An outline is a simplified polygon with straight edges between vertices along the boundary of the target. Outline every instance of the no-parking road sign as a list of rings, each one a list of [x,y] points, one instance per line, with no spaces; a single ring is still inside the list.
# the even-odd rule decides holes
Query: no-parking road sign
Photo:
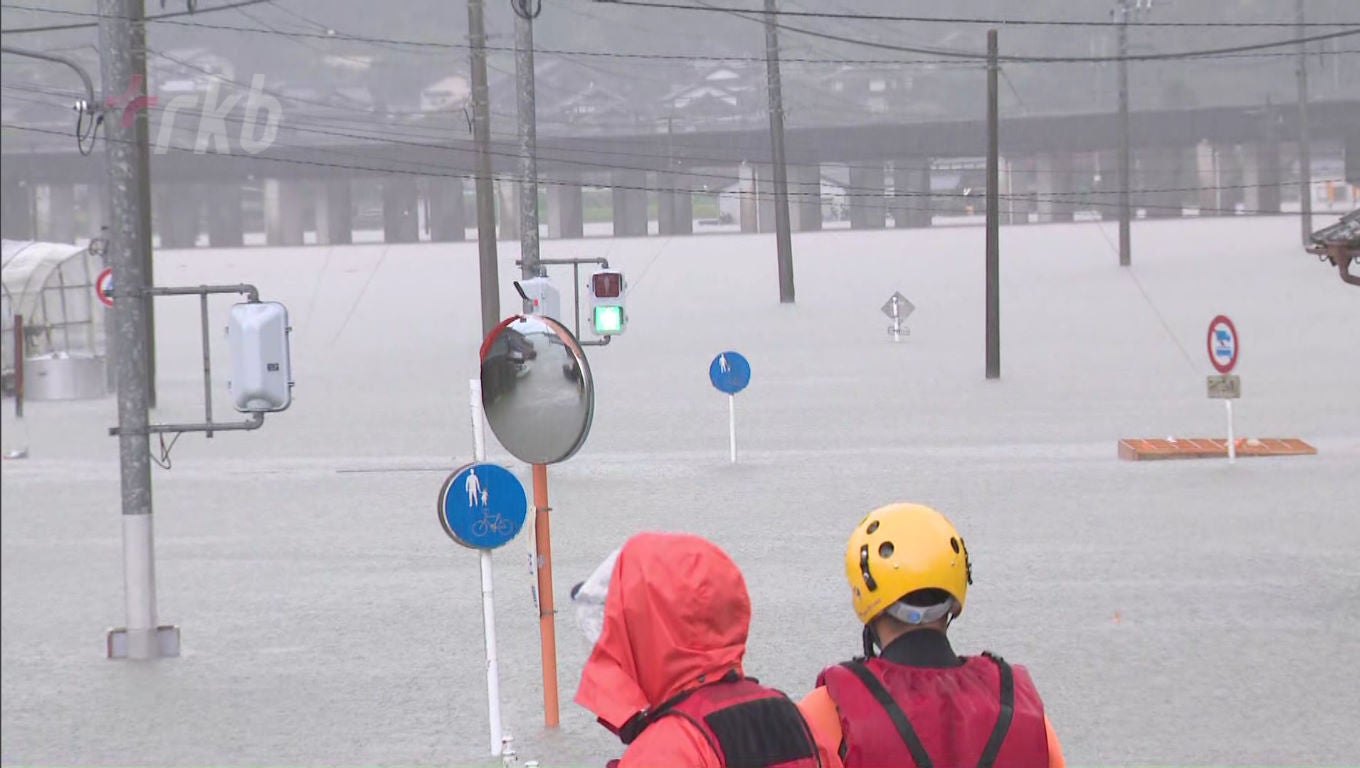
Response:
[[[1240,341],[1235,327],[1230,319],[1222,314],[1214,317],[1209,326],[1207,338],[1207,348],[1211,364],[1220,374],[1229,374],[1235,366],[1240,352]]]

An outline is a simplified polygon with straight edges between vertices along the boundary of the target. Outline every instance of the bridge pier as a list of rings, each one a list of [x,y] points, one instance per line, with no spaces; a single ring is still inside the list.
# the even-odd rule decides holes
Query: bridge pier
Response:
[[[266,244],[270,246],[298,246],[304,243],[304,226],[303,183],[297,180],[272,178],[264,180],[263,189],[263,210],[265,226]]]
[[[739,205],[739,217],[740,229],[742,233],[754,233],[759,231],[758,217],[759,213],[756,172],[754,168],[748,163],[743,162],[738,169],[737,197]]]
[[[466,221],[463,179],[448,177],[432,177],[427,180],[427,190],[429,209],[431,240],[443,242],[466,240]]]
[[[998,170],[1000,219],[1002,225],[1028,224],[1028,200],[1023,194],[1023,190],[1017,179],[1016,162],[1010,157],[1000,157]]]
[[[384,178],[381,185],[382,195],[384,243],[404,243],[417,242],[419,238],[419,194],[415,176],[404,175]]]
[[[75,232],[75,201],[74,186],[69,184],[46,184],[38,187],[35,201],[37,232],[37,240],[53,242],[73,243]]]
[[[1228,160],[1221,148],[1204,139],[1195,148],[1196,164],[1196,175],[1198,190],[1197,201],[1201,216],[1212,216],[1225,215],[1227,209],[1231,207],[1225,199],[1222,193],[1223,180],[1228,176],[1225,166]]]
[[[104,204],[105,200],[105,186],[97,184],[86,184],[79,187],[78,194],[78,206],[83,215],[78,224],[78,236],[92,239],[100,236],[105,220]]]
[[[646,173],[642,171],[628,170],[614,170],[612,174],[612,203],[613,233],[615,237],[646,237],[649,228],[648,199],[646,188]]]
[[[10,177],[5,179],[4,188],[0,192],[0,231],[5,239],[28,240],[33,238],[35,221],[33,188],[26,180]]]
[[[1184,193],[1174,191],[1191,185],[1182,182],[1181,155],[1178,150],[1166,148],[1147,148],[1134,153],[1135,169],[1131,186],[1134,190],[1144,190],[1131,195],[1134,207],[1144,209],[1145,219],[1181,217],[1184,203]]]
[[[691,186],[692,182],[688,176],[675,172],[662,172],[656,174],[658,181],[658,230],[661,235],[688,235],[693,233],[693,210]]]
[[[506,179],[500,179],[495,182],[498,204],[497,210],[498,240],[519,240],[520,234],[518,182]]]
[[[1070,222],[1074,220],[1074,200],[1072,194],[1074,183],[1072,155],[1061,153],[1043,153],[1036,157],[1035,166],[1036,198],[1039,222]]]
[[[887,201],[886,195],[885,172],[882,163],[865,162],[849,165],[849,182],[847,191],[850,213],[851,229],[883,229],[886,225]]]
[[[584,236],[584,226],[583,190],[578,176],[562,173],[558,175],[560,182],[547,187],[547,216],[548,234],[549,238],[570,239],[578,239]]]
[[[1278,143],[1272,142],[1246,144],[1242,147],[1243,179],[1243,204],[1248,214],[1263,213],[1279,213],[1281,208],[1281,187],[1280,148]]]
[[[199,233],[203,206],[196,184],[163,182],[153,187],[153,231],[159,236],[160,248],[177,249],[194,247]]]
[[[816,162],[788,166],[791,230],[796,231],[820,231],[822,227],[821,174],[820,164]]]
[[[893,216],[895,228],[918,228],[931,226],[932,221],[930,187],[931,179],[929,158],[919,157],[906,157],[894,161],[893,174]]]
[[[240,247],[244,245],[244,228],[242,208],[242,188],[236,183],[208,185],[206,193],[207,201],[206,223],[209,245],[214,248],[231,247]]]
[[[353,242],[353,227],[352,194],[350,181],[346,176],[322,181],[315,197],[316,211],[316,240],[317,244],[332,245],[349,244]]]

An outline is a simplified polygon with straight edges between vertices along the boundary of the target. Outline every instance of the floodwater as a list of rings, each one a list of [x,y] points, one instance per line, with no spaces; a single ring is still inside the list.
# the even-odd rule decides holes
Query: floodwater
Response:
[[[627,535],[643,529],[690,530],[718,541],[743,568],[755,603],[747,672],[799,696],[822,667],[858,652],[859,635],[841,576],[844,536],[865,511],[894,499],[930,502],[954,518],[973,550],[976,582],[953,634],[961,652],[992,650],[1031,669],[1071,764],[1354,764],[1360,757],[1354,726],[1360,682],[1360,522],[1354,487],[1359,466],[1360,293],[1298,247],[1298,221],[1286,217],[1135,223],[1133,269],[1118,268],[1111,226],[1088,223],[1007,228],[1002,233],[1002,380],[984,380],[983,230],[975,228],[795,235],[797,304],[779,305],[772,235],[545,242],[544,256],[603,256],[630,277],[629,330],[608,347],[587,349],[597,390],[594,430],[580,454],[550,470],[556,601]],[[443,477],[471,456],[468,392],[480,339],[475,244],[161,252],[155,279],[164,286],[249,281],[292,311],[295,401],[253,433],[187,434],[174,446],[172,470],[154,470],[159,618],[183,627],[183,657],[146,664],[103,659],[104,630],[124,621],[114,400],[31,404],[22,426],[4,414],[5,449],[26,441],[32,458],[3,463],[2,761],[6,764],[488,765],[478,558],[445,538],[435,507]],[[570,700],[588,647],[565,610],[557,618],[562,727],[545,732],[527,531],[494,556],[503,708],[519,757],[551,766],[598,765],[621,747]],[[1217,313],[1230,314],[1242,338],[1238,436],[1300,436],[1320,449],[1314,458],[1132,463],[1115,458],[1119,437],[1222,436],[1225,408],[1205,397],[1206,327]],[[203,396],[196,300],[158,302],[159,422],[198,420]],[[740,462],[728,464],[727,402],[706,380],[709,360],[730,348],[751,359],[753,383],[736,401]],[[898,289],[916,305],[907,338],[894,345],[879,307]],[[227,419],[224,344],[214,350],[216,417]],[[516,252],[501,244],[502,307],[517,307],[509,281]],[[491,442],[491,454],[528,482],[528,470]],[[230,299],[213,302],[216,341]],[[554,272],[570,304],[570,271]]]

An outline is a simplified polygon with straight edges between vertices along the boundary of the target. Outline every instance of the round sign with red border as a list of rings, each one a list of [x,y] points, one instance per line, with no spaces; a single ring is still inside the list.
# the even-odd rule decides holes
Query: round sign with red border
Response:
[[[100,272],[95,280],[94,287],[95,292],[100,302],[109,307],[112,307],[114,303],[113,299],[109,294],[112,288],[112,279],[113,271],[111,267],[107,267]]]
[[[1240,341],[1235,327],[1230,319],[1223,315],[1217,315],[1210,323],[1207,336],[1207,348],[1211,364],[1220,374],[1229,374],[1235,366],[1240,352]]]

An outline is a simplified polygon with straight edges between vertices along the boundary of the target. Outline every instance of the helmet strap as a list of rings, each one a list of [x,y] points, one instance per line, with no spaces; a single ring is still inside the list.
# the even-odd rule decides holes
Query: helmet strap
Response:
[[[876,637],[871,627],[867,624],[863,627],[862,636],[863,651],[865,659],[872,659],[877,655],[875,649]]]

